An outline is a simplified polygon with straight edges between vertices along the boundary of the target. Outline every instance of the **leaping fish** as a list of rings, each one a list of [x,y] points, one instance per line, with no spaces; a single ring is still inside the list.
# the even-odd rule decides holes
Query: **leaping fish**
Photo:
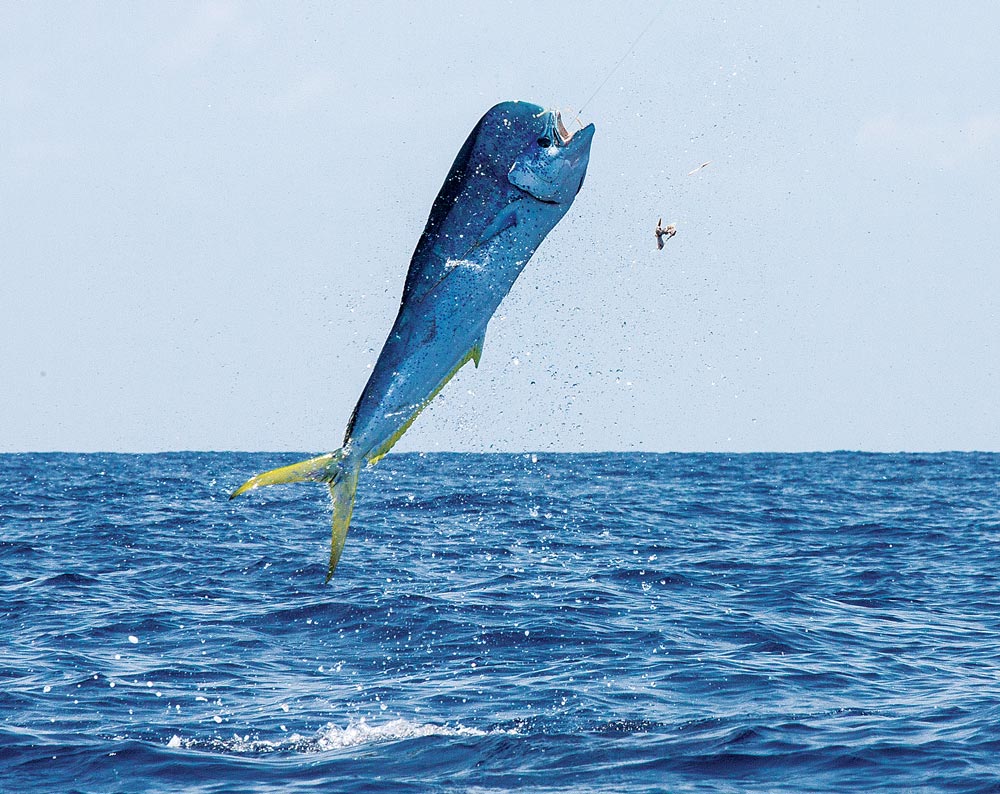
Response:
[[[574,133],[567,132],[558,111],[523,102],[505,102],[492,107],[478,122],[459,152],[433,205],[407,271],[399,312],[347,426],[341,449],[255,476],[231,493],[230,499],[260,486],[306,481],[329,483],[333,503],[332,536],[327,581],[333,577],[350,525],[360,468],[373,465],[385,455],[458,370],[471,359],[478,368],[488,321],[548,232],[566,213],[583,184],[595,129],[593,123]]]

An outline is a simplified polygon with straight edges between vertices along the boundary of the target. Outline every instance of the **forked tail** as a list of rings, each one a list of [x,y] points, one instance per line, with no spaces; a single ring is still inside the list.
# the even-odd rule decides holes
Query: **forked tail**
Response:
[[[359,467],[342,467],[338,477],[329,485],[333,503],[331,549],[328,572],[325,582],[329,582],[334,573],[342,551],[351,520],[358,478]]]
[[[352,514],[360,465],[353,465],[345,461],[343,450],[333,452],[259,474],[244,483],[230,495],[230,500],[257,487],[307,481],[328,483],[333,501],[331,552],[326,582],[332,577],[341,554],[348,530]]]

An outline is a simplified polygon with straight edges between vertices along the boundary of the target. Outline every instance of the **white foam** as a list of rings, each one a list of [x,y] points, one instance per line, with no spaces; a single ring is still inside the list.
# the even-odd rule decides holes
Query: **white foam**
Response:
[[[480,737],[496,733],[517,733],[512,730],[497,729],[489,731],[457,725],[412,722],[405,719],[397,719],[379,724],[369,724],[365,718],[350,721],[346,728],[329,723],[320,729],[311,737],[304,737],[296,732],[276,741],[272,741],[235,734],[229,739],[216,739],[208,740],[184,739],[175,735],[166,743],[169,748],[201,749],[224,753],[255,754],[283,751],[314,753],[356,747],[370,744],[433,736],[455,737],[460,736]]]
[[[485,736],[486,732],[478,729],[459,726],[414,723],[404,719],[397,719],[378,725],[370,725],[363,718],[342,728],[329,723],[317,733],[314,739],[319,751],[352,747],[375,742],[393,741],[430,736]]]

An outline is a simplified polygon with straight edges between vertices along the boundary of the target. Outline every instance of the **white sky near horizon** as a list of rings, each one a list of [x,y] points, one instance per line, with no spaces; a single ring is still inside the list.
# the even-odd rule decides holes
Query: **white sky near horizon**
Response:
[[[221,1],[169,3],[3,3],[0,19],[0,451],[334,450],[396,312],[410,255],[452,160],[477,119],[498,100],[521,99],[574,112],[626,56],[579,117],[597,127],[586,184],[569,213],[543,244],[489,326],[480,368],[465,367],[397,445],[396,450],[1000,450],[1000,259],[996,231],[1000,208],[1000,6],[995,3],[713,3],[251,3]],[[651,231],[660,215],[679,230],[660,252]]]

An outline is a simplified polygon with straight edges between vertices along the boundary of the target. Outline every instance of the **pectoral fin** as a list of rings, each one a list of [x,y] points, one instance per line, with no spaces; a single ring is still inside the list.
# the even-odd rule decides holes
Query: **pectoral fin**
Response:
[[[484,244],[497,235],[509,228],[517,225],[517,200],[504,207],[487,227],[480,236],[473,249]]]

